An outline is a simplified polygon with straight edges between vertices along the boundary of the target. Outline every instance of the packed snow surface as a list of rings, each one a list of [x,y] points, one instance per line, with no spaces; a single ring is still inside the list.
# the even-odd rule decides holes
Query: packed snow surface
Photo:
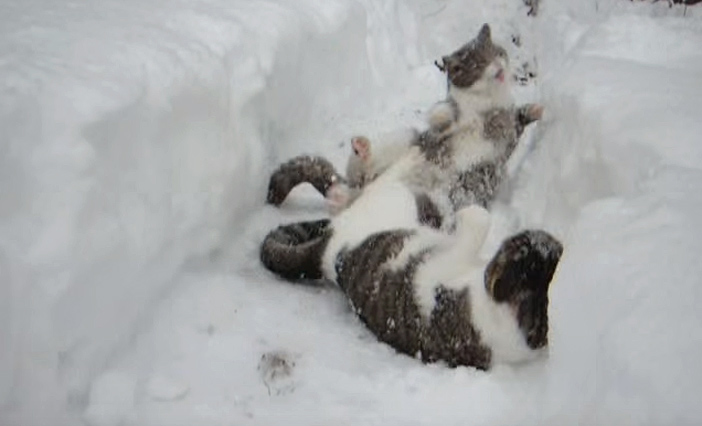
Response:
[[[543,0],[537,17],[528,17],[520,0],[299,0],[101,1],[78,2],[40,0],[0,4],[0,419],[2,426],[136,425],[141,426],[292,425],[682,425],[702,423],[702,310],[702,229],[699,224],[702,195],[702,8],[617,0]],[[342,167],[352,134],[375,135],[399,126],[420,124],[428,107],[445,95],[445,80],[431,63],[473,37],[484,21],[492,25],[494,38],[507,47],[516,74],[524,74],[524,62],[537,76],[514,90],[519,101],[539,101],[547,107],[544,119],[528,131],[512,167],[512,181],[494,209],[492,247],[504,236],[526,226],[547,229],[562,240],[566,250],[552,285],[550,354],[532,363],[485,372],[420,363],[376,341],[354,317],[342,295],[333,288],[293,286],[264,272],[257,258],[258,243],[269,229],[279,223],[326,215],[320,195],[302,186],[279,209],[263,205],[268,174],[281,162],[301,153],[323,154]]]

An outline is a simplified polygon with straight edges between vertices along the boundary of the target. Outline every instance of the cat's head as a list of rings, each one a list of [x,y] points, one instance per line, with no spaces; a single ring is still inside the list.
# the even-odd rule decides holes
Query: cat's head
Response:
[[[509,80],[509,61],[506,50],[492,41],[490,28],[487,23],[482,26],[477,37],[472,40],[450,55],[442,57],[442,64],[436,63],[436,65],[442,72],[446,72],[451,85],[460,88],[469,88],[479,86],[489,87],[493,86],[497,87],[503,84],[507,84]]]

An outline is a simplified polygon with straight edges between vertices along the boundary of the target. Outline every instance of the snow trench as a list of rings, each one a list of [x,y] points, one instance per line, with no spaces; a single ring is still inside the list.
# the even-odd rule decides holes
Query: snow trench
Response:
[[[54,425],[393,424],[653,425],[698,423],[702,416],[696,398],[702,391],[699,265],[702,238],[697,219],[702,203],[699,111],[702,69],[700,11],[616,0],[543,1],[537,18],[527,18],[522,1],[390,1],[164,0],[75,3],[44,1],[0,5],[0,324],[0,424],[14,426]],[[431,61],[466,41],[483,22],[491,22],[495,37],[507,45],[515,67],[537,58],[537,84],[516,89],[519,100],[538,100],[546,106],[546,117],[530,131],[513,167],[515,179],[496,207],[495,237],[526,227],[541,227],[561,238],[566,248],[550,294],[550,354],[529,366],[499,367],[489,373],[422,365],[389,349],[364,331],[336,292],[287,286],[262,271],[255,252],[264,231],[284,220],[321,214],[319,195],[299,192],[280,210],[263,205],[268,174],[281,161],[304,152],[326,155],[339,165],[348,148],[341,142],[360,129],[374,132],[421,120],[421,111],[443,95],[446,86]],[[262,353],[281,349],[297,362],[293,376],[271,385],[256,369]],[[508,43],[515,33],[520,35],[520,48]]]

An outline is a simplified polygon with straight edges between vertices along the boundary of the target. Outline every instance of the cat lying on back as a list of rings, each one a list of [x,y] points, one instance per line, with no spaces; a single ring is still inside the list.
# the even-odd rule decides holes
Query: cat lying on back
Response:
[[[451,366],[466,365],[487,369],[496,363],[515,363],[533,358],[547,343],[548,321],[548,289],[562,252],[562,245],[544,231],[524,231],[506,239],[488,263],[479,254],[490,226],[490,215],[484,207],[494,192],[496,172],[511,152],[521,131],[518,109],[484,102],[485,110],[463,114],[460,104],[476,104],[504,78],[493,64],[501,64],[484,27],[477,39],[453,55],[467,67],[474,55],[483,59],[473,61],[483,67],[478,79],[466,88],[457,84],[453,100],[459,107],[449,120],[434,119],[429,130],[421,134],[377,173],[363,178],[357,199],[332,218],[282,226],[268,234],[261,246],[261,261],[268,269],[289,280],[325,278],[338,284],[361,319],[378,338],[403,353],[431,362],[442,360]],[[436,204],[433,198],[435,190],[446,197],[450,208],[440,213],[455,221],[455,233],[440,232],[423,220],[423,206]],[[448,76],[463,85],[468,77],[451,67]],[[325,195],[342,179],[336,174],[333,183],[323,188]],[[452,60],[444,58],[445,69]]]
[[[427,362],[444,361],[451,366],[464,365],[487,369],[496,363],[516,363],[531,359],[547,344],[548,319],[547,314],[548,288],[562,252],[561,243],[543,231],[524,231],[507,239],[488,263],[478,256],[491,223],[488,211],[478,205],[462,208],[456,213],[456,231],[450,235],[421,224],[414,193],[403,179],[426,159],[419,147],[412,147],[404,156],[366,186],[356,201],[332,219],[281,226],[266,237],[261,247],[261,260],[268,269],[289,280],[325,278],[338,284],[347,297],[355,312],[377,338],[399,351]]]

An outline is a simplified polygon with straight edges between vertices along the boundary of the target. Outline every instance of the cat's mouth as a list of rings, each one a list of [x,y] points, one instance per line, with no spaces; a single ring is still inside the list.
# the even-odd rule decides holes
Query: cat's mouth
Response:
[[[501,83],[503,83],[505,80],[505,74],[504,69],[500,68],[493,77]]]

